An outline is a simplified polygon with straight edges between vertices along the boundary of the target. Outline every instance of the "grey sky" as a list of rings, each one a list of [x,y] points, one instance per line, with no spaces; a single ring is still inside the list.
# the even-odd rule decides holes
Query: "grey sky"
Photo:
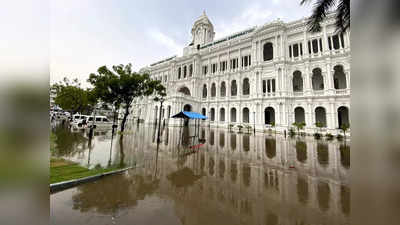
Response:
[[[89,74],[102,65],[113,66],[111,65],[132,63],[135,70],[161,59],[174,55],[182,55],[182,48],[191,41],[190,31],[194,21],[204,10],[212,22],[216,33],[216,39],[255,25],[261,25],[270,21],[280,18],[286,22],[310,15],[310,6],[299,6],[300,0],[284,0],[244,1],[234,0],[212,1],[159,1],[149,0],[141,1],[117,0],[113,1],[101,0],[56,0],[51,2],[50,13],[50,66],[51,82],[58,81],[65,76],[72,78],[78,77],[82,81],[86,80]]]

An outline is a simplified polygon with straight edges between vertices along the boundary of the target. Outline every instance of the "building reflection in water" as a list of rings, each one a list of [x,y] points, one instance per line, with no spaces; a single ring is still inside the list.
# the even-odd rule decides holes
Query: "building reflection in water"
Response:
[[[124,162],[128,164],[134,159],[142,164],[139,168],[128,171],[124,174],[108,177],[93,183],[82,185],[74,189],[51,195],[52,206],[51,215],[53,224],[77,224],[80,217],[86,224],[94,224],[100,220],[100,215],[111,216],[120,223],[175,224],[339,224],[349,224],[350,202],[350,189],[348,184],[350,163],[350,146],[337,141],[316,141],[311,137],[292,138],[287,139],[279,135],[273,136],[261,134],[253,135],[230,133],[224,130],[201,128],[200,138],[207,140],[203,145],[192,138],[194,131],[188,128],[181,137],[180,128],[165,128],[162,133],[162,143],[158,146],[152,141],[155,128],[140,129],[130,137],[126,136],[123,144]],[[72,199],[72,208],[64,204]],[[180,141],[186,144],[179,145]],[[65,216],[60,216],[61,211]]]

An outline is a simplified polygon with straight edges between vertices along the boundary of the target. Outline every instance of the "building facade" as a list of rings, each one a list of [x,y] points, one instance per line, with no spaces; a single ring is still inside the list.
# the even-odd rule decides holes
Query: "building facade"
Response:
[[[350,93],[350,31],[336,33],[334,14],[328,15],[322,25],[322,31],[318,33],[310,33],[307,29],[307,18],[287,23],[278,19],[258,27],[253,27],[214,41],[214,26],[204,12],[195,22],[192,29],[192,42],[183,49],[183,55],[179,57],[175,56],[162,60],[140,70],[140,72],[150,74],[151,78],[160,80],[167,89],[167,97],[161,112],[163,123],[173,126],[182,125],[181,121],[169,117],[181,111],[195,111],[207,116],[208,120],[202,121],[202,125],[214,127],[227,127],[231,124],[236,125],[249,125],[260,131],[272,126],[278,131],[289,130],[294,122],[306,122],[305,131],[310,134],[318,130],[335,134],[339,132],[338,128],[345,123],[349,125]],[[156,123],[159,117],[160,102],[155,102],[150,97],[135,100],[131,112],[131,118],[145,119],[145,123]],[[316,128],[317,121],[324,128]]]

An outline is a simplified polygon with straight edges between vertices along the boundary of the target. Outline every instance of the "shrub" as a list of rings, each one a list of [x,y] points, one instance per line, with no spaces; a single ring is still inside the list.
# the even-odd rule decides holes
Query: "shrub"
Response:
[[[334,136],[332,134],[328,133],[326,135],[327,140],[333,140]]]
[[[320,139],[321,138],[321,134],[317,132],[313,134],[314,138],[316,139]]]
[[[343,139],[343,135],[339,134],[335,137],[339,140],[342,140]]]
[[[295,136],[296,133],[295,132],[293,128],[290,128],[289,131],[289,136],[291,137]]]
[[[237,126],[239,130],[238,132],[241,133],[241,129],[244,127],[241,125],[237,125]]]

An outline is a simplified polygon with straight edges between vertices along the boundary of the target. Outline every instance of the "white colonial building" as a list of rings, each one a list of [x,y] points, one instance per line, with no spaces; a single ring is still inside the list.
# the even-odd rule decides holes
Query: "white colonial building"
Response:
[[[253,27],[214,41],[214,26],[204,12],[195,22],[192,29],[192,42],[183,49],[183,57],[174,56],[155,63],[139,71],[149,73],[153,79],[161,80],[167,91],[168,95],[163,105],[162,117],[166,125],[180,125],[181,121],[167,118],[182,110],[198,112],[208,116],[208,120],[202,122],[203,125],[225,127],[229,124],[248,124],[261,131],[273,123],[278,131],[288,130],[294,122],[306,122],[306,132],[315,132],[315,122],[322,122],[325,131],[334,134],[338,132],[337,128],[342,124],[349,124],[350,90],[350,31],[340,34],[336,33],[334,14],[329,15],[322,25],[322,33],[311,33],[307,31],[307,20],[303,19],[287,23],[278,19],[258,27]],[[148,98],[134,100],[131,117],[144,119],[146,123],[156,123],[159,113],[160,103]]]

